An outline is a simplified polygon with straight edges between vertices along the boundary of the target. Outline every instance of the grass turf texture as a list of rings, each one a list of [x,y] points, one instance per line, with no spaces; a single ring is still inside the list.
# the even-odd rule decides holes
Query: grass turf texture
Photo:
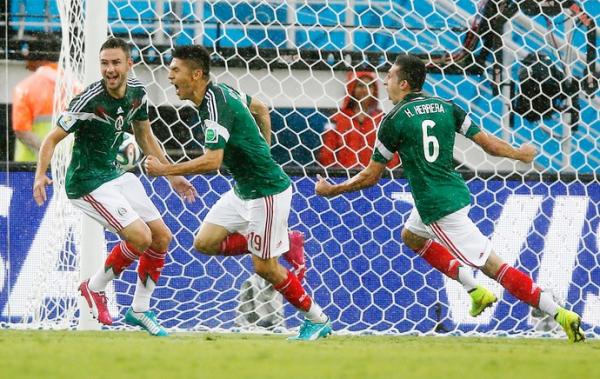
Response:
[[[0,330],[0,378],[162,378],[261,378],[311,379],[316,378],[458,378],[463,379],[504,378],[600,378],[600,339],[573,345],[564,340],[540,339],[441,337],[335,336],[315,342],[290,342],[281,335],[179,333],[166,338],[153,338],[142,332],[100,332]]]

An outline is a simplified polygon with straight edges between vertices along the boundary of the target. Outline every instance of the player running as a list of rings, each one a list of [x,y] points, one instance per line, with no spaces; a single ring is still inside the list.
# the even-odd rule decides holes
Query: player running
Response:
[[[491,243],[479,230],[469,218],[470,194],[464,180],[453,168],[453,150],[456,133],[460,133],[471,139],[489,154],[519,160],[529,164],[535,156],[537,150],[528,144],[516,149],[504,141],[486,133],[473,123],[463,110],[448,101],[420,93],[426,77],[425,64],[413,55],[399,55],[390,69],[384,81],[390,99],[395,106],[383,120],[379,129],[374,152],[370,164],[356,176],[338,185],[332,185],[320,177],[315,188],[316,193],[323,196],[332,196],[373,186],[377,183],[394,152],[399,152],[406,176],[410,185],[415,205],[402,232],[403,242],[434,267],[459,283],[470,293],[473,304],[470,314],[476,316],[496,301],[496,296],[485,288],[477,285],[470,271],[465,265],[478,268],[501,284],[512,295],[554,317],[565,331],[571,342],[584,341],[580,316],[559,306],[550,294],[538,287],[529,276],[506,264],[492,249]]]
[[[194,241],[194,247],[205,254],[230,256],[251,253],[256,273],[272,284],[288,301],[304,314],[305,321],[295,339],[302,340],[314,340],[331,334],[330,320],[303,288],[300,280],[304,273],[303,237],[300,233],[288,232],[288,220],[291,204],[292,191],[291,180],[273,159],[267,142],[270,138],[270,122],[266,106],[257,100],[241,94],[227,85],[210,82],[210,55],[203,46],[180,46],[173,50],[169,73],[169,79],[174,86],[178,97],[183,100],[191,100],[197,107],[204,130],[205,154],[193,160],[176,164],[168,164],[149,155],[145,163],[148,174],[156,176],[192,174],[201,174],[217,170],[224,164],[229,170],[235,181],[234,187],[220,198],[208,213]],[[277,260],[281,254],[294,268],[294,272],[286,270]]]
[[[108,229],[118,234],[123,240],[114,246],[104,264],[94,276],[80,284],[79,289],[95,318],[104,325],[112,325],[112,319],[107,307],[105,287],[139,257],[137,284],[132,304],[124,316],[127,323],[140,326],[154,336],[164,336],[169,335],[159,324],[154,314],[150,309],[150,299],[164,265],[167,250],[173,236],[161,218],[160,214],[147,195],[140,180],[133,173],[126,173],[116,164],[116,155],[123,138],[123,133],[133,130],[136,140],[144,153],[153,155],[166,162],[164,154],[152,132],[148,116],[146,93],[142,83],[127,76],[133,64],[130,55],[130,49],[126,42],[117,38],[109,38],[100,48],[101,80],[92,84],[71,101],[67,111],[60,115],[57,126],[45,137],[40,150],[33,189],[33,196],[39,206],[47,200],[45,186],[52,183],[46,172],[57,144],[71,133],[75,136],[71,161],[66,174],[66,192],[73,205]],[[174,190],[188,201],[193,201],[198,193],[184,177],[174,176],[169,179]]]

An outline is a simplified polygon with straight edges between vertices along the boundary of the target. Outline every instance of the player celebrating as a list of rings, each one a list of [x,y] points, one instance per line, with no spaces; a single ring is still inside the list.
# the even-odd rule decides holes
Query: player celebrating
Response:
[[[195,159],[177,164],[168,164],[149,155],[145,163],[148,174],[157,176],[166,175],[201,174],[217,170],[224,162],[235,181],[234,188],[222,196],[209,212],[195,238],[194,247],[205,254],[214,255],[237,255],[251,252],[256,273],[272,284],[287,300],[304,314],[306,319],[295,339],[304,340],[314,340],[331,334],[330,320],[305,291],[297,275],[279,264],[278,257],[282,254],[303,276],[303,237],[297,233],[288,234],[288,220],[291,204],[292,191],[290,179],[273,159],[267,142],[270,138],[270,122],[266,106],[255,99],[245,96],[228,86],[211,82],[209,77],[210,65],[210,55],[203,46],[180,46],[173,50],[168,80],[173,84],[180,99],[192,101],[198,109],[205,136],[205,154]],[[258,114],[258,125],[252,114]]]
[[[492,249],[491,242],[483,235],[469,218],[470,195],[464,180],[453,168],[453,147],[456,133],[460,133],[471,139],[489,154],[518,160],[530,164],[537,150],[528,144],[516,149],[505,142],[484,132],[471,121],[464,111],[450,102],[435,97],[427,96],[420,92],[425,81],[426,71],[424,63],[413,55],[399,55],[385,78],[386,89],[394,107],[383,120],[379,130],[374,152],[370,164],[356,176],[338,185],[332,185],[319,176],[315,189],[316,193],[323,196],[332,196],[373,186],[378,182],[388,161],[392,158],[394,152],[398,151],[415,201],[415,205],[402,232],[403,242],[434,267],[453,279],[459,281],[470,293],[473,300],[471,315],[475,316],[496,301],[496,297],[488,290],[476,284],[473,277],[457,259],[464,264],[481,269],[486,275],[496,280],[512,295],[554,317],[565,331],[570,341],[576,342],[585,340],[580,328],[581,318],[575,313],[560,307],[553,299],[552,295],[539,288],[530,277],[505,263]]]
[[[94,276],[80,284],[79,289],[96,319],[104,325],[112,324],[104,291],[107,284],[116,277],[135,260],[139,258],[137,283],[132,305],[125,314],[126,323],[140,326],[154,336],[167,336],[167,332],[159,325],[153,312],[149,310],[150,299],[164,265],[166,253],[172,236],[156,208],[150,200],[138,178],[131,173],[126,173],[117,166],[115,158],[125,132],[131,132],[131,125],[137,141],[144,153],[153,155],[166,162],[165,157],[151,129],[148,117],[146,94],[142,83],[127,77],[133,63],[130,57],[130,49],[126,42],[117,38],[109,38],[100,48],[100,59],[102,80],[92,84],[70,102],[69,109],[59,117],[57,126],[45,138],[40,149],[33,191],[34,200],[40,205],[47,199],[45,186],[51,183],[46,172],[57,144],[70,133],[75,134],[72,157],[66,176],[66,186],[67,196],[75,206],[107,228],[120,236],[123,240],[113,248],[103,265]],[[193,201],[197,194],[192,185],[184,177],[169,177],[172,187],[188,201]]]

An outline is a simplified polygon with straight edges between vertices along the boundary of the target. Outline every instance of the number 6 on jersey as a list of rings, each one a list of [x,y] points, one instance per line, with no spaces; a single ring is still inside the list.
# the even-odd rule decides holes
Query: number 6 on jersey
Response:
[[[422,131],[423,145],[424,155],[426,160],[431,163],[435,162],[439,155],[439,143],[436,137],[432,135],[428,135],[428,130],[436,125],[434,121],[430,120],[424,120],[422,123]],[[432,145],[432,151],[430,154],[430,145]]]

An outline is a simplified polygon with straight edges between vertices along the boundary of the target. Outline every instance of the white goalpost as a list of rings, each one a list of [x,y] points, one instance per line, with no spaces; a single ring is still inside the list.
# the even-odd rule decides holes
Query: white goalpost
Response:
[[[84,42],[85,72],[83,84],[86,86],[98,80],[100,71],[99,56],[99,51],[102,44],[106,39],[108,28],[108,0],[102,0],[88,1],[85,2]],[[106,243],[102,226],[86,215],[82,215],[81,226],[81,236],[79,274],[80,282],[89,278],[104,264],[106,252]],[[84,299],[79,295],[79,315],[78,330],[100,329],[100,324],[92,318]]]
[[[597,337],[600,332],[600,273],[598,249],[600,242],[600,187],[596,181],[600,165],[598,87],[580,85],[576,92],[565,82],[593,82],[597,65],[587,62],[589,43],[577,12],[571,9],[535,14],[514,8],[503,25],[484,21],[499,16],[489,10],[488,2],[353,0],[304,1],[172,0],[58,0],[62,29],[61,73],[54,110],[61,110],[80,88],[100,78],[98,52],[107,35],[122,37],[132,45],[133,73],[147,88],[153,130],[173,160],[181,162],[202,153],[202,132],[195,110],[178,99],[166,76],[172,46],[183,44],[203,44],[212,52],[212,77],[265,102],[270,107],[273,126],[272,154],[293,179],[294,191],[290,228],[305,233],[308,268],[306,287],[333,321],[337,333],[562,336],[554,321],[514,299],[495,282],[478,273],[476,279],[494,291],[501,301],[477,319],[468,315],[469,297],[456,283],[447,280],[401,243],[400,232],[414,205],[401,168],[391,169],[376,187],[360,193],[323,200],[313,190],[317,172],[338,181],[357,173],[357,167],[345,167],[338,161],[322,163],[326,133],[335,133],[340,144],[330,149],[334,157],[341,153],[354,130],[337,129],[332,115],[343,111],[349,78],[366,71],[376,77],[380,111],[391,109],[382,80],[390,64],[398,53],[411,52],[426,61],[429,72],[424,92],[454,101],[483,129],[515,144],[533,142],[541,153],[531,167],[487,156],[468,140],[458,139],[454,158],[472,193],[472,217],[506,262],[532,275],[539,285],[552,292],[560,303],[582,315],[586,334]],[[151,305],[161,323],[171,331],[289,331],[301,324],[296,312],[253,274],[249,258],[206,257],[193,251],[193,238],[208,210],[231,185],[225,170],[219,175],[203,175],[190,178],[201,196],[195,204],[185,205],[162,178],[156,179],[137,173],[175,237]],[[52,229],[52,234],[35,242],[24,269],[26,279],[16,281],[13,313],[3,316],[19,327],[99,329],[76,290],[78,283],[94,274],[117,238],[71,207],[64,192],[64,178],[72,141],[60,144],[51,166],[55,189],[41,226]],[[133,296],[137,272],[131,267],[108,290],[110,310],[116,320],[113,328],[126,328],[121,319]],[[543,76],[552,76],[554,66],[544,66],[544,57],[553,56],[561,68],[557,93],[550,90]],[[368,148],[368,131],[355,153]],[[540,90],[528,93],[527,82]]]

